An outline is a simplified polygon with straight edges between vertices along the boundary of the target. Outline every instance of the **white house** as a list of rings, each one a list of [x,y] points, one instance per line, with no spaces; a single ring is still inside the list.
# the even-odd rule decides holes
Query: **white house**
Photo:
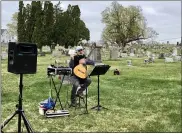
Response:
[[[7,30],[8,29],[1,29],[1,43],[5,43],[6,44],[11,41],[12,42],[16,42],[17,40],[17,38],[16,37],[9,34]]]

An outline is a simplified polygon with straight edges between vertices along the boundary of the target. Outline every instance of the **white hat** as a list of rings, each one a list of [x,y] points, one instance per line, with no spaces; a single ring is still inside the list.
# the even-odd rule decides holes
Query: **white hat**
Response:
[[[77,46],[76,49],[76,51],[83,50],[83,47],[81,46]]]

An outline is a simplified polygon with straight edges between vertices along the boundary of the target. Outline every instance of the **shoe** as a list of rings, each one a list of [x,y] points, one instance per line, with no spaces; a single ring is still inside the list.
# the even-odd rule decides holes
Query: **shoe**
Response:
[[[79,93],[78,91],[78,94],[76,96],[81,98],[82,100],[84,97],[83,91]]]
[[[84,96],[83,91],[86,90],[82,87],[78,87],[77,90],[76,95],[80,97],[81,98],[85,97]]]
[[[76,91],[76,95],[78,95],[80,92],[81,87],[79,86]]]

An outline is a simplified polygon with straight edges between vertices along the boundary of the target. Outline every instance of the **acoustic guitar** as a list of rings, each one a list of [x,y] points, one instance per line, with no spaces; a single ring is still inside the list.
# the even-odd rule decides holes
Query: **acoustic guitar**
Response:
[[[87,70],[87,66],[82,64],[80,64],[76,66],[73,71],[76,76],[82,79],[83,79],[87,78],[88,74]],[[89,60],[88,59],[91,55],[96,46],[96,44],[94,43],[91,48],[92,48],[92,49],[85,60]]]

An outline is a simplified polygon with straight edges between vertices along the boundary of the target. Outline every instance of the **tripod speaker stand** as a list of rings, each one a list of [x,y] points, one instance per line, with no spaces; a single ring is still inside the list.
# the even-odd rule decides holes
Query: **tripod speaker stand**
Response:
[[[16,105],[17,109],[9,118],[2,123],[1,128],[1,132],[3,132],[2,130],[9,122],[10,121],[12,120],[15,115],[18,115],[18,133],[21,133],[21,118],[22,118],[26,127],[27,131],[27,132],[32,133],[33,131],[33,130],[29,122],[26,117],[22,108],[22,94],[23,86],[22,82],[23,78],[23,74],[20,74],[20,78],[19,91],[19,103],[20,104]]]
[[[108,109],[106,108],[101,106],[100,103],[100,91],[99,82],[100,84],[99,77],[100,75],[104,75],[108,70],[110,67],[109,65],[97,65],[93,70],[89,76],[96,76],[97,74],[98,78],[98,102],[97,106],[92,107],[91,109],[96,109],[94,110],[100,111],[102,109]]]
[[[16,106],[17,110],[6,120],[1,124],[1,132],[3,132],[2,130],[11,120],[16,115],[18,115],[18,133],[22,132],[21,131],[21,119],[23,119],[27,132],[33,132],[33,130],[29,122],[26,117],[22,108],[22,97],[23,83],[22,85],[23,78],[23,74],[34,74],[36,73],[37,65],[37,45],[32,43],[18,42],[9,42],[8,45],[8,72],[10,72],[16,74],[20,74],[19,93],[19,102]]]

